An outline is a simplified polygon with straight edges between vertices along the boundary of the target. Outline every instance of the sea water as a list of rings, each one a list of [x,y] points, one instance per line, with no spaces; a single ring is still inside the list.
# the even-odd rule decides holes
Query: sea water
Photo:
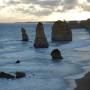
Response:
[[[49,43],[49,48],[45,49],[35,49],[33,46],[34,41],[35,37],[35,31],[37,23],[13,23],[11,24],[0,24],[0,71],[6,71],[4,72],[14,73],[17,71],[22,71],[26,73],[26,77],[21,79],[16,80],[12,80],[0,79],[0,90],[72,90],[73,86],[71,81],[76,78],[78,78],[78,74],[80,77],[82,73],[86,71],[89,71],[90,67],[90,36],[89,32],[85,29],[72,29],[72,33],[73,37],[72,41],[68,43],[54,42],[51,41],[51,31],[52,23],[44,23],[45,34]],[[52,61],[50,54],[53,49],[54,49],[57,48],[61,50],[62,55],[64,59],[62,61],[58,62],[56,62]],[[22,42],[21,39],[21,30],[20,32],[21,27],[24,27],[26,30],[29,37],[29,42]],[[18,60],[19,60],[22,62],[19,64],[14,63]]]

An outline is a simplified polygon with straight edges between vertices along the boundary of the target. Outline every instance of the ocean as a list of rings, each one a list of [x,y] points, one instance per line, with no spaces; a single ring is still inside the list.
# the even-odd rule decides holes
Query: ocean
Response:
[[[85,29],[72,29],[72,33],[73,37],[72,41],[68,43],[54,42],[51,41],[51,35],[52,23],[42,23],[44,24],[44,28],[45,34],[47,38],[49,44],[49,48],[41,49],[35,49],[33,46],[34,41],[35,37],[35,31],[37,23],[14,23],[10,24],[0,24],[0,71],[2,71],[10,73],[14,73],[17,71],[22,71],[26,73],[26,77],[21,79],[11,80],[4,79],[0,79],[0,90],[73,90],[73,89],[75,86],[74,78],[75,79],[81,78],[84,73],[90,71],[90,33]],[[59,62],[56,62],[52,61],[52,59],[50,55],[51,51],[56,48],[58,48],[61,52],[64,59]],[[21,27],[24,27],[26,30],[29,37],[29,42],[22,42],[21,39]],[[19,60],[22,62],[19,64],[14,63],[18,60]]]

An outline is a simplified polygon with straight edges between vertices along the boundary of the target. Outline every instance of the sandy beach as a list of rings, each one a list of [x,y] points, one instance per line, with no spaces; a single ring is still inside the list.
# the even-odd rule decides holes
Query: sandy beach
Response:
[[[73,90],[90,90],[90,72],[89,72],[85,74],[85,76],[80,79],[77,79],[76,81],[77,87]]]

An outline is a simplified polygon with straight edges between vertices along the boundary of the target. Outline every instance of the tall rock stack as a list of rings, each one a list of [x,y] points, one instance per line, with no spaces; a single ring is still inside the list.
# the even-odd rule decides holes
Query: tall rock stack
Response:
[[[36,35],[34,43],[34,47],[37,48],[48,48],[48,46],[49,46],[44,32],[44,28],[42,23],[40,21],[37,25],[36,30]]]
[[[29,38],[27,34],[25,29],[23,28],[21,28],[22,36],[22,41],[29,41]]]
[[[71,29],[70,29],[68,24],[66,23],[68,22],[57,21],[53,24],[52,29],[52,41],[71,41],[72,39],[72,34]]]

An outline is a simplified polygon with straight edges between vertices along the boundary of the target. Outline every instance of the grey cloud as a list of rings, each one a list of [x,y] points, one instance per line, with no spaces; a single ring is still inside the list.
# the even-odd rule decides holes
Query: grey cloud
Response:
[[[23,7],[19,8],[16,8],[16,11],[24,14],[33,15],[41,16],[46,15],[50,15],[48,14],[52,13],[52,9],[48,9],[38,10],[33,6],[29,6],[27,9],[21,8]]]
[[[19,7],[17,7],[15,8],[16,12],[19,12],[27,14],[33,13],[35,11],[35,7],[34,6],[30,6],[26,9],[22,7],[17,8]]]
[[[90,5],[86,4],[88,5],[80,5],[84,12],[85,11],[90,11]]]
[[[21,1],[10,0],[10,2],[9,0],[7,4],[12,5],[20,4],[20,3],[24,4],[28,4],[39,5],[44,7],[48,7],[53,6],[51,7],[55,6],[60,5],[58,4],[62,1],[60,0],[19,0]]]
[[[90,0],[86,0],[89,2],[90,4]]]
[[[63,9],[64,11],[68,10],[73,9],[78,5],[78,0],[64,0],[63,3],[63,7],[64,5]]]
[[[41,0],[43,1],[39,0],[21,0],[21,3],[26,4],[31,4],[35,6],[36,5],[40,6],[43,10],[35,10],[35,9],[34,7],[34,11],[36,11],[31,14],[41,15],[40,16],[44,15],[48,15],[52,13],[53,12],[55,12],[55,10],[60,4],[61,6],[62,0]],[[30,11],[31,10],[27,10],[23,11],[26,12],[29,13],[26,11]]]
[[[56,9],[56,12],[65,12],[75,8],[78,4],[78,0],[64,0],[62,1],[60,7],[61,5],[62,9]]]
[[[44,9],[46,10],[42,10],[37,12],[32,13],[38,16],[47,16],[52,13],[52,10]]]
[[[17,1],[19,2],[12,0],[14,1],[11,0],[7,3],[10,5],[23,4],[27,6],[30,5],[31,6],[27,7],[27,9],[20,7],[22,8],[18,7],[20,8],[16,7],[16,11],[19,12],[23,13],[24,14],[31,14],[40,16],[47,15],[48,15],[55,11],[54,9],[58,7],[56,6],[59,6],[60,2],[60,0],[46,0],[42,1],[38,0],[23,0]],[[42,9],[40,10],[39,10],[35,7],[38,6]],[[27,4],[28,4],[29,5],[27,5]]]
[[[73,9],[77,6],[79,5],[78,2],[78,0],[21,0],[17,1],[15,0],[11,0],[7,3],[8,7],[10,5],[14,5],[17,7],[15,9],[16,11],[21,13],[24,14],[30,14],[39,16],[43,16],[51,14],[53,12],[63,12]],[[90,11],[89,7],[90,9],[90,6],[81,5],[81,8],[82,6],[83,10],[88,11]],[[16,6],[18,5],[19,4],[23,4],[27,6],[27,8],[26,9],[22,7],[21,8]],[[35,7],[38,6],[42,9],[40,10],[39,10]],[[58,9],[59,6],[62,6],[62,9]],[[90,2],[90,0],[88,0],[86,1]]]
[[[8,5],[15,5],[20,4],[20,1],[11,0],[6,3]]]
[[[57,12],[63,12],[73,9],[75,9],[75,7],[79,7],[78,6],[82,8],[83,11],[90,11],[90,4],[89,3],[85,3],[83,6],[83,4],[79,4],[78,1],[79,0],[63,0],[62,7],[64,8],[62,10],[58,9],[57,8]],[[90,0],[87,1],[90,2]]]
[[[40,6],[42,8],[53,8],[53,9],[58,6],[60,5],[61,1],[62,0],[41,0],[43,1],[39,0],[21,0],[21,3],[27,4],[31,4]]]
[[[14,5],[22,3],[23,4],[28,4],[37,5],[41,7],[42,8],[50,8],[54,10],[56,8],[61,5],[65,6],[63,7],[64,9],[62,10],[66,10],[67,8],[67,10],[72,8],[77,4],[77,0],[21,0],[19,1],[11,0],[7,3],[10,5]]]
[[[6,7],[4,6],[0,6],[0,10]]]

